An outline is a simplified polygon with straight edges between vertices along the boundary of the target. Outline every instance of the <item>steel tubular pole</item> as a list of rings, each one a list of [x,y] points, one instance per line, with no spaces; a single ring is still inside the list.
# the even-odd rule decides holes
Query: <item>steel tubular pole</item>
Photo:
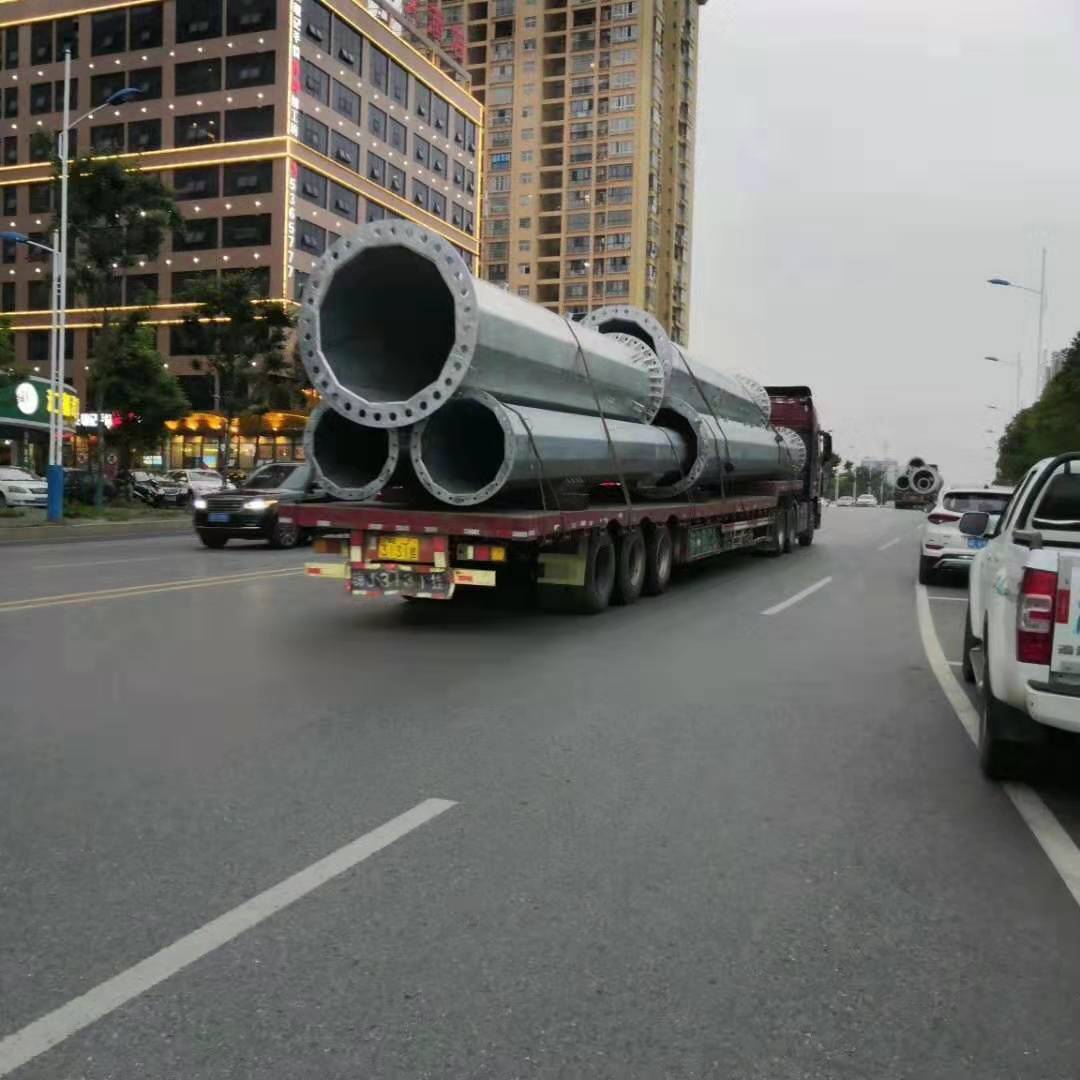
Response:
[[[323,256],[307,284],[299,321],[300,354],[314,386],[331,406],[358,423],[378,427],[405,427],[435,413],[461,388],[479,389],[520,405],[595,416],[600,407],[608,418],[649,423],[659,408],[664,392],[664,368],[652,349],[636,350],[587,328],[569,325],[562,317],[472,276],[460,254],[443,236],[400,219],[369,224],[338,240]]]
[[[335,498],[361,501],[372,498],[389,483],[399,465],[402,444],[407,442],[407,433],[392,429],[369,428],[354,423],[324,404],[320,404],[311,414],[304,432],[305,457],[312,465],[318,478]]]

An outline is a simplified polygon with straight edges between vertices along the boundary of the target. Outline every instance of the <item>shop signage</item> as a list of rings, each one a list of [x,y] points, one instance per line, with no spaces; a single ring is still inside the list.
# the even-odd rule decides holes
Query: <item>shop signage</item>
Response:
[[[32,377],[0,389],[0,424],[6,423],[26,427],[48,429],[49,415],[57,411],[55,396],[46,379]],[[79,417],[79,398],[74,393],[66,392],[62,395],[61,407],[65,423],[73,427]]]
[[[40,397],[35,386],[30,382],[24,382],[17,385],[15,389],[15,397],[17,408],[25,415],[32,415],[37,412],[40,404]]]

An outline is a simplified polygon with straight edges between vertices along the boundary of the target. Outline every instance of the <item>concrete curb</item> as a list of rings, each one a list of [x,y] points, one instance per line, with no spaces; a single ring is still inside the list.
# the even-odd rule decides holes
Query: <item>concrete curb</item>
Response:
[[[186,516],[180,519],[155,519],[124,522],[89,522],[52,525],[46,524],[15,527],[0,527],[0,546],[19,544],[49,544],[99,540],[141,538],[176,535],[193,534],[192,520]]]

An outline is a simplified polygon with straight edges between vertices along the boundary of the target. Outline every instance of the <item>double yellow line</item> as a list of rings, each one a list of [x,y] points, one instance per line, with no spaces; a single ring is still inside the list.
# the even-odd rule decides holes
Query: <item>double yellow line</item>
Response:
[[[0,615],[28,610],[150,595],[158,593],[179,591],[278,578],[303,574],[303,566],[269,570],[260,570],[208,577],[161,582],[76,593],[72,593],[0,602]]]

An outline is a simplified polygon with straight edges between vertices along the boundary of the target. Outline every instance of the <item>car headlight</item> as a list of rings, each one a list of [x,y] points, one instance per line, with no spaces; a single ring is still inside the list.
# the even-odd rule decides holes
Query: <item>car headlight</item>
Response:
[[[207,499],[200,497],[194,499],[193,504],[194,508],[198,510],[203,510],[207,509]]]
[[[243,509],[253,511],[263,511],[277,504],[278,500],[274,499],[255,498],[243,504]]]

